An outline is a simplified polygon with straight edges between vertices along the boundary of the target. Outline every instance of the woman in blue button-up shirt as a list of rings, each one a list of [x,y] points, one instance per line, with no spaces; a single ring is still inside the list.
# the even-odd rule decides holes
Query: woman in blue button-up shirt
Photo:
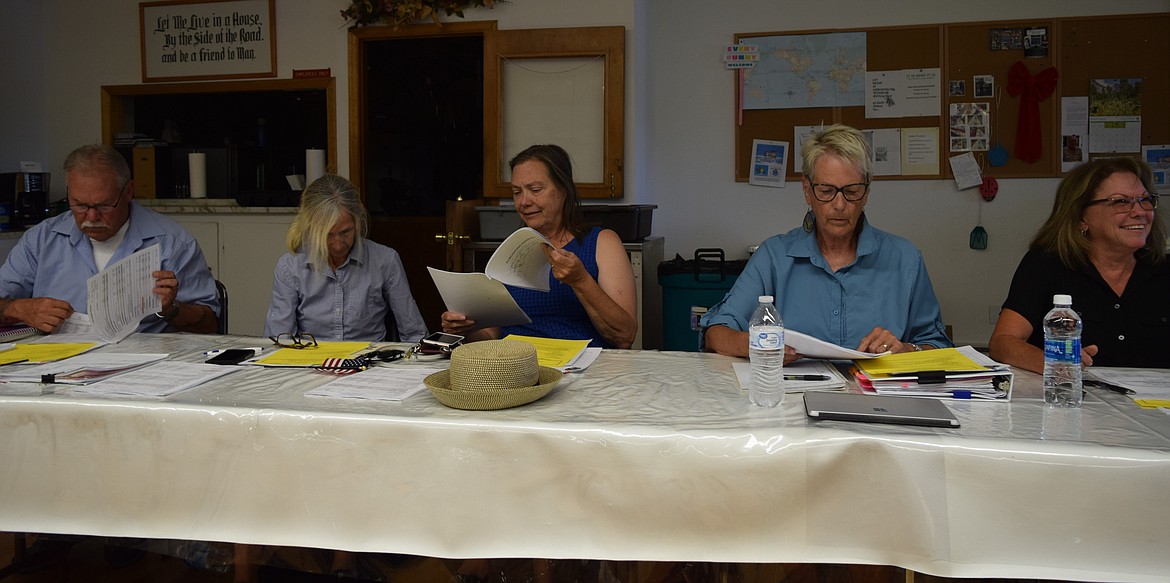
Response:
[[[265,324],[265,335],[274,336],[284,333],[310,333],[318,340],[361,340],[380,341],[387,337],[386,322],[387,311],[392,309],[401,341],[415,342],[425,336],[427,329],[413,297],[398,253],[393,249],[367,239],[369,218],[354,186],[347,179],[327,174],[310,184],[302,194],[299,212],[290,227],[287,240],[290,251],[278,260],[275,271],[271,301]]]
[[[952,346],[941,320],[941,312],[920,253],[909,241],[869,226],[864,214],[872,174],[869,145],[859,130],[838,124],[806,138],[802,149],[803,167],[809,171],[802,182],[804,195],[810,209],[803,226],[762,242],[725,298],[708,311],[701,322],[705,349],[735,356],[748,356],[747,327],[760,295],[773,295],[786,327],[837,345],[867,352],[899,352]],[[799,358],[789,347],[786,362]]]

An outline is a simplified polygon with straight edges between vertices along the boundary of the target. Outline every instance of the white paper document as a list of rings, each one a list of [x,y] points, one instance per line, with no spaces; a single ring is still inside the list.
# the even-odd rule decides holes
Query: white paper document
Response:
[[[87,313],[75,312],[61,324],[54,332],[39,339],[35,342],[48,343],[82,343],[93,342],[102,345],[108,344],[98,334],[93,325],[92,320]]]
[[[169,362],[160,362],[147,366],[141,367],[105,380],[72,389],[74,394],[105,395],[119,395],[145,397],[164,397],[197,386],[220,376],[239,370],[235,367],[201,363]]]
[[[865,118],[915,117],[939,115],[941,102],[941,77],[939,68],[911,69],[889,71],[866,71],[865,76],[866,97],[865,102]]]
[[[555,248],[549,240],[531,227],[521,227],[506,238],[491,256],[485,268],[485,273],[488,277],[508,285],[541,291],[549,291],[549,275],[551,267],[542,249],[542,244]]]
[[[449,272],[428,267],[431,276],[448,310],[465,315],[476,322],[476,328],[483,328],[530,323],[530,319],[518,305],[502,284],[481,273],[461,273]]]
[[[87,353],[63,360],[38,365],[30,367],[8,370],[8,366],[0,376],[0,380],[11,382],[43,382],[47,375],[53,379],[47,382],[66,384],[82,384],[91,383],[165,359],[169,355],[164,353],[142,354],[108,353]]]
[[[1170,399],[1170,370],[1166,369],[1092,366],[1084,369],[1085,379],[1096,380],[1135,391],[1131,398],[1138,399]]]
[[[361,372],[341,377],[322,386],[304,393],[309,396],[401,401],[424,389],[423,380],[431,374],[443,370],[447,367],[435,367],[391,365],[371,368]]]
[[[799,354],[807,358],[826,359],[853,360],[875,358],[890,352],[874,353],[863,352],[842,347],[810,336],[791,329],[785,329],[785,344],[792,347]]]
[[[151,274],[161,268],[160,250],[158,244],[139,251],[107,267],[87,280],[87,290],[89,314],[98,337],[107,342],[118,342],[134,332],[143,318],[162,309],[161,300],[153,291],[155,280]]]
[[[530,319],[516,303],[503,284],[541,291],[549,291],[549,276],[551,268],[541,247],[546,244],[555,247],[536,230],[523,226],[502,242],[487,263],[485,273],[459,273],[427,268],[448,310],[464,314],[476,323],[477,328],[482,328],[529,323]]]

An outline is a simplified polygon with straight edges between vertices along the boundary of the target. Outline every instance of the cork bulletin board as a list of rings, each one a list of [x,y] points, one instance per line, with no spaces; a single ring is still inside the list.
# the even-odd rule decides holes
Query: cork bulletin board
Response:
[[[748,182],[752,140],[788,141],[794,156],[800,155],[793,127],[843,123],[862,129],[901,128],[937,128],[939,137],[939,173],[877,177],[891,179],[936,179],[952,177],[947,159],[960,152],[952,151],[948,138],[955,129],[951,115],[956,108],[974,107],[990,113],[986,147],[1002,144],[1011,154],[1003,166],[987,166],[987,149],[973,151],[987,175],[1005,178],[1060,176],[1061,172],[1061,97],[1087,95],[1090,78],[1142,78],[1142,144],[1170,144],[1170,62],[1170,13],[945,24],[879,28],[745,33],[735,35],[735,42],[751,43],[753,38],[849,32],[865,32],[867,71],[886,71],[937,68],[941,70],[941,96],[938,115],[867,119],[864,106],[740,110],[742,95],[739,73],[735,73],[735,181]],[[1009,71],[1016,62],[1022,62],[1031,76],[1053,67],[1059,76],[1052,94],[1038,102],[1041,136],[1039,160],[1026,162],[1014,156],[1021,98],[1009,95]],[[800,180],[790,157],[787,180]]]

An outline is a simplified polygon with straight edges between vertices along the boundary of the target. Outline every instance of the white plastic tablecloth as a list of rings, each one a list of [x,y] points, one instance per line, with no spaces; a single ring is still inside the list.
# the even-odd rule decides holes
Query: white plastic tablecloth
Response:
[[[737,387],[729,358],[707,354],[608,350],[583,374],[571,374],[546,398],[521,408],[476,413],[445,408],[425,391],[401,402],[346,400],[303,395],[335,377],[318,371],[250,367],[156,402],[78,396],[57,385],[0,385],[0,530],[221,541],[457,557],[531,557],[677,561],[887,563],[939,576],[1147,581],[1168,579],[1170,567],[1170,415],[1141,409],[1120,395],[1090,390],[1080,411],[1044,407],[1037,375],[1018,372],[1012,403],[948,401],[963,428],[943,429],[807,420],[798,394],[776,409],[753,408]],[[188,335],[134,335],[109,351],[168,352],[177,360],[198,361],[210,347],[255,346],[258,339]]]

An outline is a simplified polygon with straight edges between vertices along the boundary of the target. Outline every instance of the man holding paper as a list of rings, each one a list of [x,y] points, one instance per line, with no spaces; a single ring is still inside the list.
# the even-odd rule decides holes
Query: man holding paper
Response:
[[[508,291],[531,320],[530,324],[481,329],[465,314],[448,311],[441,316],[444,332],[466,336],[469,341],[496,338],[509,334],[576,340],[589,340],[591,346],[606,348],[630,348],[637,333],[637,303],[633,270],[619,237],[611,230],[581,225],[581,212],[569,157],[565,150],[556,145],[535,145],[526,149],[511,160],[513,197],[516,209],[524,223],[546,238],[552,245],[541,246],[551,268],[549,292],[508,286]]]
[[[198,243],[174,221],[133,202],[134,187],[127,161],[112,147],[88,144],[71,152],[65,162],[67,200],[71,213],[45,220],[24,234],[0,270],[0,324],[23,322],[47,333],[55,330],[76,311],[88,312],[87,278],[139,250],[159,245],[162,269],[153,272],[155,294],[160,298],[162,309],[142,320],[137,330],[145,332],[179,331],[215,333],[219,309],[214,282]]]

